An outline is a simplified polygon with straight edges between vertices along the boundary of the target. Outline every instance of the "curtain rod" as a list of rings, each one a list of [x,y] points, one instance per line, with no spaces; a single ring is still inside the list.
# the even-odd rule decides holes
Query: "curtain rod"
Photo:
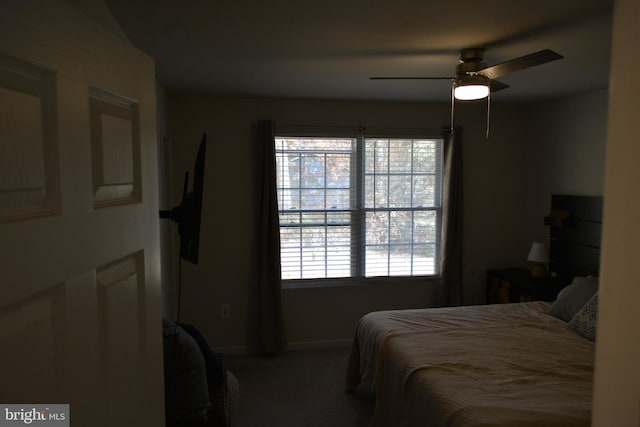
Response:
[[[332,131],[342,134],[350,133],[355,134],[359,134],[372,135],[376,134],[380,136],[385,135],[409,134],[416,135],[439,135],[451,133],[451,129],[449,125],[438,128],[417,128],[370,126],[361,125],[353,126],[310,125],[306,124],[295,124],[274,122],[274,126],[276,133],[280,132],[291,133],[311,133],[314,137],[319,133],[324,133]]]

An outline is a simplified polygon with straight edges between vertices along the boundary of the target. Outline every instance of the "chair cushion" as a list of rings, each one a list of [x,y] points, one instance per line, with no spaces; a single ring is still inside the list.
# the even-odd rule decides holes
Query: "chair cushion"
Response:
[[[205,359],[196,340],[181,327],[175,323],[163,319],[164,372],[165,380],[165,405],[167,419],[182,420],[206,420],[210,406]]]

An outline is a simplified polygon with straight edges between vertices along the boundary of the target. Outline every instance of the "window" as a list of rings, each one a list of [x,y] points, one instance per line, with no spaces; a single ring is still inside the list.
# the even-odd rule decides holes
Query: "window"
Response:
[[[415,138],[384,138],[360,136],[356,138],[278,136],[275,141],[276,148],[277,186],[280,225],[282,280],[314,279],[429,276],[438,274],[442,196],[442,165],[443,137]]]

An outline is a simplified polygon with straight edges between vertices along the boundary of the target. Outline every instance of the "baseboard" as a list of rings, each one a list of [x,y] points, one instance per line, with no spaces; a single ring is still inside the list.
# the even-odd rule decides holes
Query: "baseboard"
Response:
[[[328,340],[306,341],[288,343],[285,351],[291,351],[314,350],[338,348],[344,347],[348,347],[352,344],[352,339],[337,339],[333,340]],[[226,347],[216,347],[214,351],[229,355],[240,355],[249,353],[247,346],[228,346]]]
[[[337,339],[335,340],[329,340],[309,341],[290,343],[288,344],[287,349],[292,351],[301,350],[329,349],[331,348],[348,347],[352,343],[352,339]]]

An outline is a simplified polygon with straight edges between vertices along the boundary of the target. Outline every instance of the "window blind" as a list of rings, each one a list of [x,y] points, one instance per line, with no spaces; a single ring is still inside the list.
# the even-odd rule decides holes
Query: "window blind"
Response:
[[[280,221],[282,280],[431,275],[438,273],[442,183],[442,139],[359,137],[355,138],[307,137],[276,137],[277,188]]]

